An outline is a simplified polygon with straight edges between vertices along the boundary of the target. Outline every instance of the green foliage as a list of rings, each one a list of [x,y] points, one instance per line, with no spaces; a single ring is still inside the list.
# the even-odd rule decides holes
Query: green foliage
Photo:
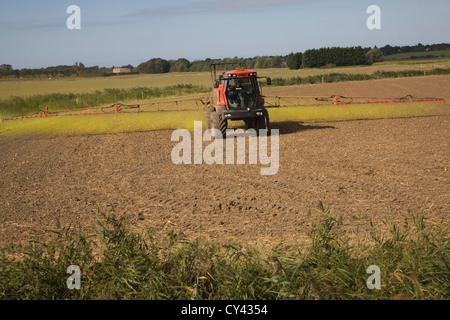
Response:
[[[187,59],[181,58],[177,60],[171,60],[169,61],[170,67],[170,71],[173,72],[188,72],[190,68],[191,64]]]
[[[310,229],[311,245],[292,246],[281,243],[271,248],[249,247],[238,244],[219,245],[190,241],[172,229],[163,233],[150,229],[146,234],[136,234],[127,229],[122,219],[113,214],[98,214],[98,232],[89,236],[78,234],[72,227],[53,231],[58,237],[55,242],[44,244],[34,240],[22,255],[5,250],[0,253],[0,300],[35,299],[109,299],[210,300],[214,299],[255,300],[319,299],[323,300],[346,299],[391,299],[399,294],[410,299],[449,299],[450,271],[448,230],[444,227],[429,226],[422,215],[411,215],[409,224],[403,229],[391,222],[384,223],[391,228],[389,233],[380,232],[370,220],[369,225],[372,229],[372,242],[363,244],[350,244],[342,227],[342,219],[320,204],[320,209],[314,217]],[[66,267],[76,264],[81,268],[81,290],[68,290],[66,286]],[[367,290],[366,281],[370,275],[365,272],[369,265],[378,265],[381,271],[381,290]]]
[[[145,62],[141,63],[137,68],[140,74],[141,73],[147,73],[151,74],[160,73],[168,73],[170,70],[170,63],[167,61],[163,59],[159,58],[155,58]]]
[[[318,68],[324,66],[328,64],[333,64],[337,66],[343,66],[362,65],[367,64],[367,59],[365,54],[362,48],[360,46],[356,47],[341,48],[337,47],[327,48],[313,49],[307,50],[303,53],[302,64],[302,68]]]
[[[380,62],[384,61],[382,52],[379,49],[375,48],[370,50],[366,53],[368,63],[371,64],[372,64],[376,62]]]
[[[101,68],[97,66],[87,67],[81,62],[76,62],[73,66],[69,66],[65,65],[43,68],[37,69],[30,69],[26,68],[18,70],[13,69],[11,65],[4,65],[0,66],[0,78],[50,78],[73,77],[93,77],[108,76],[112,73],[112,68]]]
[[[178,72],[182,72],[186,71],[193,72],[206,72],[210,71],[210,65],[214,63],[217,64],[227,64],[222,66],[218,66],[218,70],[224,71],[232,69],[240,65],[250,69],[280,68],[284,67],[283,60],[281,56],[261,56],[263,57],[245,58],[236,58],[212,59],[198,60],[190,62],[185,59],[180,59],[176,61],[171,61],[171,66],[175,67],[170,71]]]
[[[289,54],[286,61],[288,68],[292,70],[296,70],[300,68],[302,64],[302,53],[292,53],[290,54]]]
[[[12,66],[9,64],[3,64],[1,65],[0,66],[0,70],[9,71],[13,70]]]

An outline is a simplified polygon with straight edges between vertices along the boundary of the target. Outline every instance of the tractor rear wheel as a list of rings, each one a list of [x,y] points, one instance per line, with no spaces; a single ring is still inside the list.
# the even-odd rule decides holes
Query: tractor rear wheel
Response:
[[[227,120],[223,118],[221,114],[216,111],[212,111],[210,114],[210,129],[215,130],[213,129],[218,129],[221,133],[221,137],[224,138],[226,137],[227,124]]]

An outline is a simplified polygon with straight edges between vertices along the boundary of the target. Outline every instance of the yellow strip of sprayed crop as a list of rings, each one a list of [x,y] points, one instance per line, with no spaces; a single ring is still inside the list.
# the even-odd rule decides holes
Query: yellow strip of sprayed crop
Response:
[[[34,119],[10,121],[0,124],[0,135],[59,135],[100,134],[165,130],[181,128],[193,129],[195,120],[202,119],[203,112],[156,112],[154,113],[128,114],[113,115],[91,116],[64,117],[58,118],[38,118]]]
[[[416,103],[375,104],[364,105],[309,107],[298,107],[274,108],[269,110],[271,122],[284,121],[314,122],[321,121],[339,121],[365,119],[400,118],[436,115],[443,114],[445,109],[444,102],[433,103],[433,102],[420,102]]]
[[[0,136],[21,135],[65,135],[100,134],[153,131],[157,130],[194,129],[194,121],[203,121],[205,127],[205,115],[203,111],[181,111],[179,112],[161,112],[96,116],[88,116],[53,118],[40,118],[25,120],[8,121],[0,124]],[[341,106],[301,107],[270,108],[269,112],[272,128],[277,128],[277,122],[294,121],[303,122],[338,121],[366,119],[398,118],[437,115],[445,113],[446,107],[444,103],[422,103],[417,103]],[[239,126],[244,123],[238,122],[228,126],[233,127]]]

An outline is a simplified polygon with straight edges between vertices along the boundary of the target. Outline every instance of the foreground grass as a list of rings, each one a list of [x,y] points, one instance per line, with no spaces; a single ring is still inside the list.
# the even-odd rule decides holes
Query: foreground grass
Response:
[[[450,271],[448,230],[444,227],[437,228],[426,223],[423,215],[411,216],[411,226],[404,230],[392,223],[390,233],[381,234],[373,227],[372,244],[350,245],[338,221],[329,210],[323,209],[315,218],[309,233],[311,241],[303,246],[291,246],[280,244],[271,248],[249,247],[238,244],[228,245],[213,244],[190,241],[170,230],[164,234],[151,229],[145,234],[136,234],[124,227],[123,221],[112,214],[100,215],[98,232],[94,235],[79,235],[69,228],[55,231],[59,240],[52,244],[43,244],[35,241],[20,255],[13,250],[1,252],[0,261],[0,300],[22,299],[155,299],[212,300],[217,299],[260,300],[313,299],[449,299]],[[81,270],[81,290],[71,290],[67,289],[67,267],[77,265]],[[369,276],[366,269],[372,265],[379,266],[381,273],[381,289],[368,290],[367,283]]]

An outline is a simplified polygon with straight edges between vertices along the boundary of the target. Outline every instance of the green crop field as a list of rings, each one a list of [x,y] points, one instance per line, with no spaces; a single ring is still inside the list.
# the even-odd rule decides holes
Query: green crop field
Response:
[[[159,88],[181,84],[189,84],[199,86],[211,87],[211,78],[209,72],[189,72],[185,73],[177,73],[134,75],[96,78],[67,78],[47,80],[0,80],[0,100],[4,100],[12,97],[28,97],[39,94],[66,93],[90,93],[110,88],[113,89],[127,89],[137,87],[146,87]],[[259,75],[275,78],[281,78],[304,77],[330,73],[372,73],[378,71],[389,71],[443,68],[450,67],[450,58],[434,60],[386,61],[369,66],[358,66],[311,69],[290,70],[286,68],[264,69],[258,70]]]
[[[23,97],[28,97],[39,94],[66,93],[72,93],[76,94],[83,93],[91,93],[97,91],[101,91],[108,88],[113,89],[125,89],[137,87],[145,87],[160,88],[173,85],[186,84],[210,86],[211,84],[210,77],[205,73],[169,73],[165,74],[137,75],[94,78],[73,78],[45,80],[28,80],[19,81],[15,80],[11,81],[4,80],[0,81],[0,101],[14,96]]]

